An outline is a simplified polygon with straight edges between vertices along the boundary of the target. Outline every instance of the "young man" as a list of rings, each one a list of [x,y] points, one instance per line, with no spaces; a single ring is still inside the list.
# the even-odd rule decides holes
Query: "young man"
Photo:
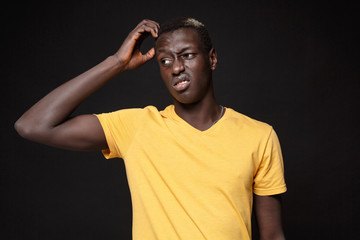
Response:
[[[160,25],[152,20],[143,20],[127,37],[118,51],[93,68],[55,89],[33,106],[16,122],[15,127],[20,135],[31,140],[61,148],[77,150],[102,150],[106,158],[124,158],[133,205],[133,239],[149,239],[251,239],[251,215],[254,198],[254,203],[261,239],[284,239],[281,223],[281,207],[279,194],[286,191],[280,146],[276,135],[272,127],[217,104],[214,96],[212,72],[216,67],[217,57],[209,36],[203,24],[193,18],[177,18]],[[161,76],[173,99],[173,104],[159,112],[153,105],[140,109],[128,109],[97,115],[83,115],[68,119],[73,110],[86,98],[115,76],[125,71],[137,68],[155,57],[159,64]],[[144,38],[150,35],[156,39],[156,46],[143,55],[140,51],[140,46]]]

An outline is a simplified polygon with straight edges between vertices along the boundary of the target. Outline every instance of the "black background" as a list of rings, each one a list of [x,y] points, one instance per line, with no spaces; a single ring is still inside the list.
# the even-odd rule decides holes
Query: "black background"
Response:
[[[288,192],[283,196],[284,228],[287,239],[356,239],[359,235],[359,140],[359,129],[356,117],[359,110],[359,43],[356,38],[360,28],[356,21],[359,8],[343,1],[339,3],[295,1],[270,1],[263,3],[256,1],[115,1],[86,0],[70,2],[62,1],[13,1],[2,7],[1,121],[1,239],[131,239],[131,203],[122,159],[104,160],[100,152],[74,152],[55,149],[21,139],[14,130],[13,124],[22,113],[52,89],[100,62],[117,50],[128,33],[145,17],[161,22],[173,16],[193,16],[206,24],[218,53],[219,62],[215,75],[215,89],[218,102],[256,119],[269,123],[275,128],[281,142],[285,163]],[[155,61],[151,61],[141,68],[117,77],[84,102],[75,114],[106,112],[124,108],[154,105],[161,109],[172,102],[164,86]],[[144,50],[152,45],[152,40],[146,40]]]

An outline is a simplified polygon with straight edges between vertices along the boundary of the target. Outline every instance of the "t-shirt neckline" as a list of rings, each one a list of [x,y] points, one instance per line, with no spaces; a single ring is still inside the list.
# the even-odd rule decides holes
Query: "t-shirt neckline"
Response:
[[[229,113],[229,108],[225,107],[224,108],[225,111],[224,112],[223,116],[213,125],[209,128],[205,130],[200,130],[194,127],[179,116],[175,111],[175,107],[174,105],[170,105],[168,106],[171,118],[172,118],[180,124],[191,131],[192,131],[199,134],[209,134],[209,133],[214,131],[222,125],[222,123]]]

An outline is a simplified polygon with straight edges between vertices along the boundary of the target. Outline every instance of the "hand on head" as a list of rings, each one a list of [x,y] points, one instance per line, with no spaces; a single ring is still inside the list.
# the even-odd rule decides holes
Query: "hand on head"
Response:
[[[157,38],[160,26],[157,22],[150,20],[143,20],[130,32],[120,48],[114,55],[119,61],[119,63],[122,67],[124,71],[136,69],[145,63],[150,60],[155,56],[155,51],[152,47],[148,52],[144,54],[140,52],[140,47],[144,39],[151,35],[152,37]]]

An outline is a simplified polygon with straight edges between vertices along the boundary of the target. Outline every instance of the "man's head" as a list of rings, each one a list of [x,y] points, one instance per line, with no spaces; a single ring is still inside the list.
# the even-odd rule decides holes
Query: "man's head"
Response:
[[[176,103],[187,104],[199,102],[213,97],[213,92],[212,71],[216,68],[217,58],[215,51],[212,47],[211,41],[208,33],[203,24],[196,20],[191,18],[177,18],[168,21],[160,26],[159,36],[155,44],[156,58],[159,64],[160,73],[163,79],[165,84]]]
[[[160,29],[158,34],[158,38],[163,34],[165,33],[172,32],[178,29],[183,28],[191,28],[195,30],[199,35],[204,47],[205,51],[209,52],[212,48],[212,42],[208,32],[204,24],[197,20],[193,18],[189,17],[175,17],[177,18],[173,18],[166,21],[160,25]]]

